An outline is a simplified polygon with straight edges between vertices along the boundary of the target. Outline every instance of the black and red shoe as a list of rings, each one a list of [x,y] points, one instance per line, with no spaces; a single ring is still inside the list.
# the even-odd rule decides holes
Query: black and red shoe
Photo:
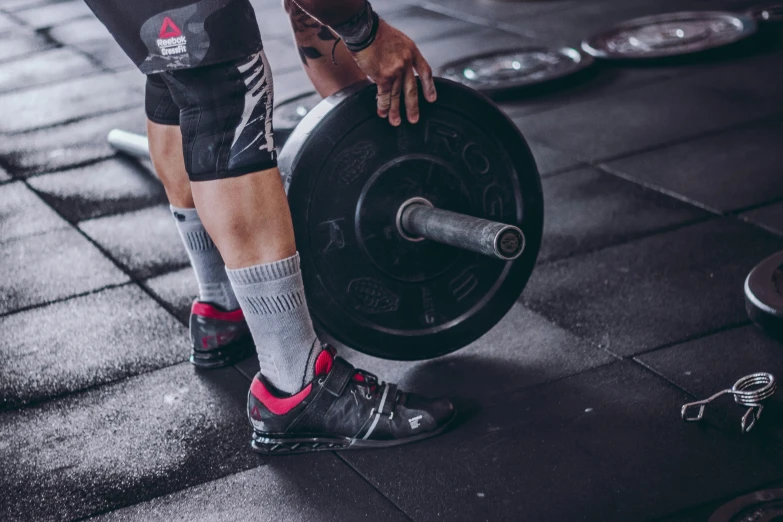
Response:
[[[190,362],[199,368],[208,369],[220,368],[242,360],[255,352],[255,347],[241,308],[231,311],[224,311],[214,305],[196,300],[192,305],[190,320],[190,334],[192,345]]]
[[[385,448],[427,439],[445,431],[456,417],[454,406],[447,399],[431,399],[399,390],[395,384],[380,383],[374,375],[354,368],[350,363],[336,356],[333,348],[327,346],[319,355],[316,361],[314,380],[298,393],[290,396],[283,396],[259,374],[253,379],[248,397],[248,413],[254,432],[251,445],[255,451],[264,454],[289,454],[328,450]]]

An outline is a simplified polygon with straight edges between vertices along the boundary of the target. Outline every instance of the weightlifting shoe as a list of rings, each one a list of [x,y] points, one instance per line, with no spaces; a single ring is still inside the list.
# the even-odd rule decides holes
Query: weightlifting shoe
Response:
[[[248,415],[254,430],[251,445],[256,452],[268,455],[356,449],[385,448],[427,439],[445,431],[456,417],[452,403],[445,399],[431,399],[399,390],[396,384],[380,383],[376,376],[365,371],[355,369],[350,363],[336,356],[333,348],[327,346],[316,359],[314,380],[298,393],[288,396],[281,395],[259,372],[252,382],[248,397]]]
[[[192,346],[190,362],[199,368],[208,369],[220,368],[237,362],[254,353],[255,349],[252,338],[241,309],[230,311],[224,311],[214,305],[196,300],[192,305],[190,320],[190,334]]]

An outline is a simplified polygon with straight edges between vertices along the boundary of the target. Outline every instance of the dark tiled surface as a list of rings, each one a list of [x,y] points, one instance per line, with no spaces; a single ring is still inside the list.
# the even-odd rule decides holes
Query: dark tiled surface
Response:
[[[0,501],[0,509],[8,520],[57,520],[79,518],[96,512],[123,506],[131,499],[141,501],[257,466],[260,461],[247,451],[249,432],[243,398],[247,391],[246,381],[236,378],[234,369],[198,374],[188,362],[179,365],[20,411],[0,414],[0,433],[4,462],[0,483],[5,493]]]
[[[697,399],[705,399],[720,391],[731,387],[741,377],[758,372],[766,372],[778,376],[783,375],[783,360],[780,356],[782,348],[780,343],[768,337],[754,326],[745,326],[643,355],[637,358],[643,363],[689,393]],[[778,394],[764,402],[765,409],[758,423],[747,437],[769,437],[783,445],[783,398]],[[740,420],[746,409],[733,401],[729,395],[709,405],[704,416],[714,422],[718,422],[728,431],[740,432]]]
[[[75,44],[74,47],[89,55],[103,67],[116,71],[133,68],[136,71],[134,64],[113,40],[91,40],[86,42]]]
[[[12,61],[0,65],[0,92],[57,82],[66,79],[88,75],[97,71],[96,67],[85,57],[71,50],[65,49],[53,49],[53,50],[37,53],[33,56]]]
[[[149,279],[145,283],[150,290],[162,301],[166,303],[167,305],[184,324],[188,324],[192,302],[198,295],[198,284],[191,266],[182,269]]]
[[[198,290],[158,184],[137,165],[119,161],[104,139],[114,126],[144,133],[143,78],[79,0],[0,0],[0,99],[0,134],[0,166],[47,194],[50,204],[76,222],[86,233],[141,282],[132,283],[93,246],[20,183],[0,177],[0,274],[0,351],[4,356],[2,396],[21,409],[0,413],[1,511],[6,519],[73,519],[137,504],[109,517],[124,520],[362,519],[467,520],[639,520],[676,513],[684,520],[700,520],[729,498],[781,480],[778,400],[753,434],[740,438],[731,401],[710,413],[706,426],[685,425],[677,415],[689,392],[724,385],[752,363],[775,369],[774,346],[746,324],[741,285],[749,269],[783,243],[761,227],[781,232],[778,158],[782,35],[769,30],[755,44],[673,65],[647,67],[601,66],[562,85],[501,100],[501,108],[520,122],[545,179],[547,229],[542,261],[520,303],[488,334],[456,354],[419,364],[383,361],[342,349],[351,361],[411,390],[454,397],[462,411],[461,426],[437,440],[381,452],[332,455],[260,461],[250,454],[244,408],[248,378],[257,370],[255,356],[224,372],[197,374],[189,364],[168,366],[187,357],[186,328],[190,303]],[[536,43],[575,42],[590,30],[633,14],[685,8],[745,10],[750,0],[527,1],[461,0],[373,0],[374,8],[412,35],[434,67],[469,54]],[[297,56],[279,0],[251,0],[262,22],[266,49],[274,68],[277,103],[311,88]],[[618,363],[605,348],[625,356],[661,348],[640,358],[668,377],[674,385],[632,360]],[[650,153],[605,168],[614,173],[601,173],[585,165],[646,151]],[[728,219],[707,219],[698,205],[744,211]],[[7,13],[15,11],[42,28],[38,33]]]
[[[587,168],[554,176],[543,181],[545,217],[544,239],[539,257],[540,262],[571,256],[578,253],[600,248],[661,229],[708,217],[708,214],[665,195],[644,188],[593,168]]]
[[[106,27],[96,18],[92,17],[76,19],[49,29],[48,33],[50,37],[60,43],[75,46],[78,48],[78,44],[96,40],[100,40],[104,42],[108,45],[116,45]]]
[[[678,410],[687,395],[629,362],[621,362],[549,384],[505,395],[501,401],[483,405],[456,430],[435,440],[378,453],[345,454],[348,461],[409,515],[418,520],[518,520],[521,513],[526,520],[555,521],[587,519],[609,521],[643,520],[726,495],[738,488],[750,488],[767,482],[780,474],[780,455],[758,444],[748,444],[711,429],[699,429],[679,421]]]
[[[7,274],[0,279],[0,314],[66,297],[99,289],[105,286],[127,281],[127,277],[123,274],[82,236],[74,229],[63,229],[5,242],[0,249],[0,273]]]
[[[461,35],[484,28],[458,19],[418,7],[412,6],[395,12],[386,17],[389,23],[403,32],[417,43],[435,40],[439,37]]]
[[[82,222],[79,227],[105,249],[115,259],[125,267],[137,278],[144,279],[186,266],[189,261],[184,247],[181,242],[174,220],[167,205],[160,205],[138,211],[95,219]]]
[[[77,18],[87,17],[93,14],[84,2],[76,0],[62,2],[32,7],[14,12],[14,16],[20,19],[28,25],[37,28],[49,27],[64,23]]]
[[[123,159],[112,159],[75,169],[29,178],[29,184],[54,208],[72,222],[118,213],[167,202],[162,185],[151,173],[143,169],[138,163]]]
[[[400,521],[409,520],[393,504],[378,493],[332,453],[306,457],[277,459],[264,466],[250,470],[97,518],[101,522],[137,520],[180,520],[222,522],[333,521],[337,522],[367,520]]]
[[[67,122],[72,120],[140,105],[142,101],[137,94],[108,74],[67,81],[57,85],[32,88],[24,91],[0,95],[0,112],[7,113],[13,111],[16,117],[12,119],[7,118],[0,120],[0,133],[20,132]]]
[[[106,142],[107,133],[113,128],[120,128],[139,133],[145,132],[145,118],[143,109],[139,107],[133,109],[115,112],[51,128],[23,134],[5,137],[0,141],[0,156],[12,172],[18,175],[27,175],[70,167],[110,157],[116,154]],[[131,99],[138,99],[140,104],[142,98],[136,94]]]
[[[41,36],[32,33],[22,32],[18,32],[5,35],[0,39],[0,62],[6,61],[49,48],[53,47],[53,44]]]
[[[523,295],[523,300],[531,307],[565,328],[594,340],[612,352],[624,355],[635,354],[746,320],[742,292],[743,282],[748,273],[760,260],[783,247],[783,242],[763,231],[731,219],[716,219],[585,255],[538,267]]]
[[[756,209],[741,214],[741,218],[749,222],[765,228],[777,234],[783,234],[783,203],[776,203]]]
[[[0,369],[0,409],[12,408],[150,371],[186,360],[189,352],[186,329],[172,317],[164,313],[154,301],[136,286],[123,286],[48,306],[0,318],[0,330],[5,332],[0,354],[6,362]]]
[[[783,197],[783,178],[780,174],[780,160],[766,152],[778,146],[783,138],[783,118],[739,127],[725,132],[655,150],[608,163],[611,170],[633,179],[678,194],[722,213],[758,205]]]
[[[422,53],[435,71],[448,62],[466,56],[466,49],[470,49],[469,54],[478,54],[506,48],[530,44],[531,40],[518,35],[494,29],[478,29],[474,32],[447,37],[434,41],[422,43],[419,47]]]
[[[538,143],[528,143],[536,161],[539,172],[542,176],[545,176],[564,171],[570,170],[580,165],[580,161],[566,153]]]
[[[534,37],[538,41],[548,45],[563,45],[578,46],[582,39],[597,33],[619,22],[637,17],[669,12],[710,7],[707,2],[700,0],[636,0],[632,2],[610,2],[599,0],[585,2],[566,2],[567,7],[538,13],[531,18],[531,14],[522,10],[502,20],[505,24]],[[562,6],[564,2],[549,2],[553,4]]]
[[[21,182],[14,182],[0,186],[0,244],[7,240],[36,234],[60,228],[67,228],[69,224],[61,218]]]
[[[464,399],[477,400],[518,388],[530,386],[562,378],[615,360],[610,354],[576,337],[537,314],[517,304],[498,325],[480,339],[456,353],[433,360],[414,363],[381,360],[343,348],[344,356],[356,366],[378,374],[385,381],[398,382],[409,390],[432,396],[455,396]]]
[[[471,0],[433,0],[424,2],[420,5],[434,9],[444,10],[457,16],[467,17],[485,20],[489,23],[497,23],[497,21],[506,19],[510,16],[517,15],[531,16],[535,14],[553,11],[562,11],[573,7],[579,3],[573,0],[558,1],[540,0],[527,1],[523,3],[511,1]]]
[[[531,139],[592,160],[612,157],[674,142],[681,139],[766,117],[782,110],[779,93],[774,93],[767,82],[776,83],[781,72],[771,66],[780,59],[776,56],[756,60],[744,65],[742,73],[749,75],[753,80],[743,81],[736,77],[738,69],[727,64],[713,71],[633,89],[516,119],[521,131]]]

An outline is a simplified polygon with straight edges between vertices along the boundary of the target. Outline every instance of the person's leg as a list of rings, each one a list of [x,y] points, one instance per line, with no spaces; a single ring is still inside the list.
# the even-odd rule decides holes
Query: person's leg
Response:
[[[149,75],[147,81],[145,96],[145,110],[147,114],[147,125],[150,156],[155,170],[164,187],[176,224],[194,270],[199,288],[199,301],[217,306],[224,311],[237,310],[239,306],[225,271],[225,265],[219,251],[204,228],[196,210],[184,161],[181,131],[179,125],[179,108],[173,100],[166,84],[159,75]]]
[[[247,60],[164,75],[174,98],[181,108],[184,160],[190,178],[194,203],[208,233],[223,256],[230,279],[257,348],[262,372],[277,389],[284,393],[295,393],[312,379],[313,364],[309,363],[321,350],[307,309],[289,209],[280,174],[277,168],[271,122],[273,96],[271,72],[263,52],[259,51]]]
[[[304,69],[318,93],[323,97],[327,97],[348,86],[367,78],[358,66],[346,47],[334,34],[330,29],[308,15],[292,0],[284,0],[284,7],[290,18],[295,40]]]
[[[225,269],[225,263],[202,223],[196,210],[184,161],[181,130],[179,124],[179,107],[175,104],[165,83],[159,75],[148,76],[145,100],[149,147],[153,166],[166,191],[173,217],[192,266],[198,285],[198,297],[191,307],[189,330],[191,341],[191,362],[199,368],[218,368],[242,359],[253,353],[252,339]]]

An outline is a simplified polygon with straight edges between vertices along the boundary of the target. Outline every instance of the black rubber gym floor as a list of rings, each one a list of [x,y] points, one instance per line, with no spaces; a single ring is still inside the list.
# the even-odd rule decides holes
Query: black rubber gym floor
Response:
[[[754,430],[741,435],[739,423],[745,409],[727,397],[709,406],[702,424],[683,423],[679,407],[728,387],[747,373],[763,371],[783,377],[783,348],[751,325],[744,311],[743,280],[754,265],[783,246],[783,29],[768,28],[748,46],[677,64],[602,66],[576,83],[531,97],[503,100],[502,106],[527,137],[542,172],[546,206],[545,237],[538,266],[521,299],[493,330],[467,348],[440,359],[417,363],[384,362],[358,353],[347,354],[351,361],[415,391],[453,396],[463,412],[458,428],[436,439],[382,451],[262,459],[250,452],[245,400],[254,358],[220,371],[197,374],[187,362],[186,315],[196,286],[160,188],[145,165],[117,156],[104,142],[109,128],[143,132],[143,79],[80,0],[0,0],[0,299],[0,520],[21,520],[324,520],[705,521],[732,499],[783,484],[783,395],[773,396]],[[373,0],[378,11],[417,40],[433,67],[478,52],[534,44],[573,44],[606,25],[637,16],[684,9],[745,10],[756,2],[737,0],[403,0]],[[253,0],[273,68],[278,102],[309,90],[278,0]],[[770,502],[756,517],[780,514]]]

